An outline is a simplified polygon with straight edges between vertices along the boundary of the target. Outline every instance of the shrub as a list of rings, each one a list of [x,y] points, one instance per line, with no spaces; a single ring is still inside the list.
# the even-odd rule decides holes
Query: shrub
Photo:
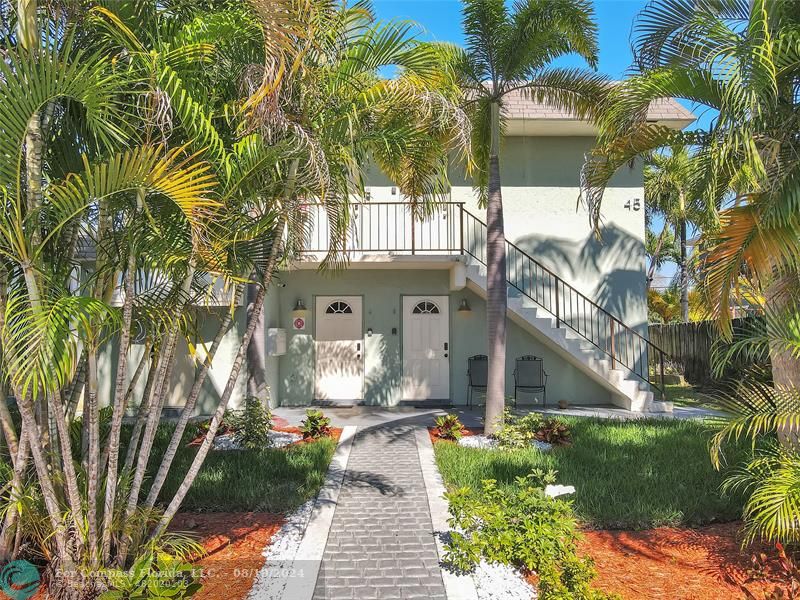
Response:
[[[535,435],[535,439],[555,445],[568,445],[571,441],[571,431],[568,424],[563,420],[559,418],[545,418]]]
[[[739,585],[739,589],[747,600],[762,600],[746,587],[748,583],[765,581],[772,571],[777,571],[776,579],[780,582],[771,589],[763,592],[763,600],[790,600],[798,597],[798,590],[800,590],[800,566],[796,554],[788,553],[780,542],[775,544],[777,557],[770,557],[765,553],[760,553],[751,557],[751,564],[750,575],[747,580]]]
[[[462,437],[462,431],[464,427],[456,414],[449,414],[447,415],[440,416],[435,419],[435,425],[438,430],[438,437],[442,439],[457,441]]]
[[[596,574],[592,559],[578,556],[576,541],[579,535],[570,502],[544,495],[544,485],[555,482],[555,471],[535,470],[530,476],[517,478],[517,488],[512,492],[498,489],[495,480],[484,480],[480,490],[462,488],[447,494],[451,516],[449,523],[454,530],[446,547],[445,560],[460,570],[471,571],[483,558],[490,562],[498,562],[537,573],[539,598],[543,600],[596,600],[613,597],[591,588],[590,583]]]
[[[226,416],[225,420],[234,432],[234,438],[238,444],[247,449],[258,450],[269,446],[269,432],[273,425],[271,412],[264,407],[262,402],[258,397],[246,397],[244,409],[231,412],[230,416]]]
[[[515,449],[526,448],[530,446],[541,426],[542,422],[542,417],[537,413],[530,413],[523,416],[518,416],[506,410],[503,417],[503,424],[495,433],[493,437],[498,441],[501,448],[508,449]]]
[[[136,561],[129,570],[110,570],[108,578],[110,589],[99,596],[99,600],[117,600],[147,598],[168,598],[178,600],[192,597],[201,590],[200,571],[181,557],[176,557],[161,551],[147,553]]]
[[[330,426],[331,422],[330,418],[325,416],[321,410],[306,409],[306,418],[302,421],[300,429],[303,435],[304,439],[318,439],[322,437],[330,436],[331,430]]]

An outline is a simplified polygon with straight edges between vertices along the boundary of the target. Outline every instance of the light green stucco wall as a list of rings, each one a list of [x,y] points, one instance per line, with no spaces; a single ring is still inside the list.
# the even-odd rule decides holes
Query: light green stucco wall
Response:
[[[466,404],[467,358],[473,354],[486,354],[485,304],[479,297],[466,289],[456,292],[449,292],[449,272],[445,270],[377,270],[352,269],[336,275],[323,275],[311,270],[294,271],[281,276],[287,287],[277,289],[282,315],[279,326],[287,328],[287,354],[279,359],[280,386],[279,399],[281,405],[308,405],[313,396],[314,368],[314,298],[318,295],[338,295],[363,296],[365,343],[365,404],[391,406],[401,401],[402,353],[402,295],[448,295],[450,304],[450,379],[451,399],[454,404]],[[575,404],[607,404],[611,402],[609,393],[515,324],[510,323],[508,338],[508,396],[513,395],[513,357],[531,354],[543,357],[548,375],[548,401],[554,403],[563,398]],[[306,331],[293,332],[291,307],[299,297],[309,307]],[[457,311],[461,299],[466,297],[473,311],[466,315]],[[374,330],[372,337],[366,337],[367,328]]]
[[[580,291],[644,335],[647,330],[644,200],[642,165],[640,161],[616,174],[605,192],[602,207],[601,240],[596,239],[586,207],[580,201],[580,172],[585,156],[593,147],[593,137],[511,137],[502,140],[500,161],[506,237]],[[479,208],[472,184],[457,167],[450,172],[452,201],[465,203],[468,210],[485,221],[485,211]],[[397,201],[401,197],[391,194],[391,182],[373,169],[369,174],[368,184],[373,201]],[[638,210],[633,210],[635,198],[640,200]]]

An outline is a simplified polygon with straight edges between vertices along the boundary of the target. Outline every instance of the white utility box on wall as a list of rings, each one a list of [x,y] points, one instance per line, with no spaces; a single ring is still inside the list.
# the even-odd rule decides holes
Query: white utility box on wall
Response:
[[[280,356],[285,354],[287,345],[286,340],[287,338],[285,329],[281,328],[267,328],[267,336],[266,351],[268,356]]]

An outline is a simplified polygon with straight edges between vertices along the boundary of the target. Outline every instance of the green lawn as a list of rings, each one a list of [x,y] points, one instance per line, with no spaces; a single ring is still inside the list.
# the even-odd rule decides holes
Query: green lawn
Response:
[[[710,401],[708,396],[690,384],[669,384],[665,386],[666,390],[666,399],[673,402],[676,406],[695,407],[719,408],[714,406]]]
[[[294,446],[287,449],[268,449],[257,451],[211,451],[182,505],[182,510],[217,512],[259,511],[276,513],[290,510],[316,495],[323,482],[336,445],[333,440],[326,438],[313,443]],[[171,499],[180,484],[197,450],[185,446],[196,430],[190,426],[183,443],[172,465],[169,476],[161,492],[160,499]],[[162,424],[159,428],[153,451],[149,474],[153,475],[170,439],[174,426],[170,424]]]
[[[500,486],[514,486],[515,477],[525,475],[536,467],[557,469],[559,483],[575,486],[574,505],[578,517],[588,525],[600,528],[625,528],[638,529],[666,525],[695,525],[716,521],[734,520],[740,516],[741,499],[720,496],[719,487],[722,477],[710,464],[707,448],[712,426],[704,422],[661,419],[626,421],[580,418],[569,418],[573,431],[573,445],[542,453],[534,449],[517,451],[490,451],[460,447],[454,444],[436,443],[435,450],[439,468],[448,487],[477,486],[483,479],[496,479]]]

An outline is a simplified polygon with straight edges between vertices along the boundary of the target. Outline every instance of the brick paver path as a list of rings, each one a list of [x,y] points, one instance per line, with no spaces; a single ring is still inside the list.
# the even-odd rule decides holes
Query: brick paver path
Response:
[[[414,432],[411,427],[389,426],[359,431],[354,439],[342,488],[340,493],[314,594],[314,600],[394,598],[419,598],[446,599],[440,570],[425,488],[420,467]]]

